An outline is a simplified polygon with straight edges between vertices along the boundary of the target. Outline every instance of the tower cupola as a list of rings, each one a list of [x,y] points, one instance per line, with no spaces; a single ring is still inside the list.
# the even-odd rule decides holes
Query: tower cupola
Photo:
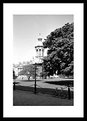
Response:
[[[42,39],[41,34],[39,34],[38,41],[37,40],[37,45],[35,46],[36,54],[36,58],[38,58],[39,62],[41,62],[44,55],[44,50],[42,40],[43,42],[43,37]]]

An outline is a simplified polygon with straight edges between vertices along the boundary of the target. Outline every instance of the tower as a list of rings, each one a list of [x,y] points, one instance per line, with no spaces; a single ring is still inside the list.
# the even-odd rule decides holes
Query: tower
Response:
[[[37,45],[35,47],[36,52],[36,56],[38,63],[42,63],[42,60],[44,56],[44,50],[42,42],[43,38],[42,40],[41,34],[39,34]]]

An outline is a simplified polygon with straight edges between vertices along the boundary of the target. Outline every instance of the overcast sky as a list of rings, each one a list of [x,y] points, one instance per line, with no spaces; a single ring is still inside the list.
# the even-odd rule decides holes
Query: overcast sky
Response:
[[[35,46],[37,42],[37,38],[39,37],[39,33],[41,33],[41,35],[43,38],[47,38],[45,37],[50,34],[50,33],[56,29],[61,27],[67,23],[72,23],[73,21],[73,16],[71,15],[14,15],[13,18],[13,55],[14,59],[13,63],[23,62],[24,61],[28,61],[32,59],[35,55]]]

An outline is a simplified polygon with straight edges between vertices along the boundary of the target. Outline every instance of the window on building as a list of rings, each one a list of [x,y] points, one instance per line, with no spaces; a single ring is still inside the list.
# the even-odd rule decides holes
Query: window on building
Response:
[[[38,51],[38,49],[35,50]]]

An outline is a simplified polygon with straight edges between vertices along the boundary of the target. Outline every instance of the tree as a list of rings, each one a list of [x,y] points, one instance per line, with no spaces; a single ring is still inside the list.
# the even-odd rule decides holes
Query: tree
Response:
[[[15,75],[15,71],[13,69],[13,79],[16,79],[18,77]]]
[[[40,77],[45,78],[45,80],[48,75],[48,73],[44,68],[44,64],[42,62],[42,72],[40,73]]]
[[[66,24],[61,28],[59,28],[50,33],[50,35],[48,35],[46,40],[43,43],[44,48],[48,48],[47,55],[48,56],[44,58],[44,63],[43,61],[45,71],[49,74],[47,75],[52,75],[56,73],[57,71],[57,74],[64,74],[68,76],[69,75],[73,75],[73,52],[74,36],[74,31],[73,33],[74,27],[74,23],[69,24],[68,22],[67,24]]]
[[[23,70],[19,72],[19,75],[26,75],[28,79],[29,80],[31,76],[34,78],[35,78],[35,65],[31,64],[27,65],[25,65],[23,66]],[[37,67],[36,70],[38,71]]]
[[[13,79],[15,79],[15,71],[13,69]]]

